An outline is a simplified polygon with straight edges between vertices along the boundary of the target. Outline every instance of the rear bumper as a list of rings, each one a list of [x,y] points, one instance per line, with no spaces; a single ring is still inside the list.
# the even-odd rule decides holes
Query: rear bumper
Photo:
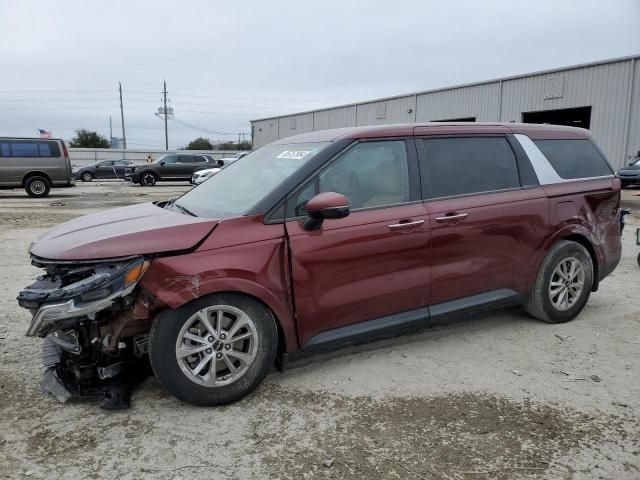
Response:
[[[63,181],[58,181],[52,182],[52,187],[59,188],[63,188],[72,187],[76,186],[76,180],[72,178],[71,180]]]

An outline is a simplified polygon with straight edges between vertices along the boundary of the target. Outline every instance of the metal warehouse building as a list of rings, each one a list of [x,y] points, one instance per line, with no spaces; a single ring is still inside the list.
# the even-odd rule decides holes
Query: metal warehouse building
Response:
[[[615,169],[625,165],[640,149],[640,55],[480,82],[420,92],[305,112],[251,121],[254,149],[277,139],[311,131],[351,126],[439,121],[516,122],[547,123],[577,126],[590,129]]]

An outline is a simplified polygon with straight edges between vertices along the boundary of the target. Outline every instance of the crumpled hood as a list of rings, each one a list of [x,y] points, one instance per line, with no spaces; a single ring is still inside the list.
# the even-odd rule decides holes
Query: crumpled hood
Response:
[[[30,248],[30,253],[42,258],[54,260],[89,260],[186,250],[194,247],[217,226],[218,220],[190,216],[161,208],[151,203],[144,203],[87,215],[64,223],[48,231],[37,239]]]

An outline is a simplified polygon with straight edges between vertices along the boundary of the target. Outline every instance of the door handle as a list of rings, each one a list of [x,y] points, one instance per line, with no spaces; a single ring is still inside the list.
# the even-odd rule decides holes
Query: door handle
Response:
[[[416,226],[424,224],[424,220],[416,220],[414,221],[410,221],[387,225],[390,230],[399,230]]]
[[[467,217],[469,213],[459,213],[461,214],[448,215],[440,217],[435,217],[436,222],[444,222],[454,220],[459,220]]]

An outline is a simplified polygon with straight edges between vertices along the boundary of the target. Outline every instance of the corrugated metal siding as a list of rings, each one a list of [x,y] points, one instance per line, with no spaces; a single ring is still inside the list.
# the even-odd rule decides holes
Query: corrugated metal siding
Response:
[[[356,124],[356,106],[351,106],[336,108],[314,112],[314,130],[322,130],[334,128],[339,128],[355,126]]]
[[[627,155],[625,163],[628,163],[640,150],[640,60],[636,59],[633,77],[630,117],[630,122],[628,130],[627,149],[626,148]]]
[[[630,89],[632,57],[594,65],[588,65],[539,73],[495,81],[366,102],[354,105],[303,113],[297,115],[254,121],[254,146],[258,147],[276,139],[309,131],[350,126],[419,122],[466,117],[475,117],[477,121],[521,121],[524,112],[591,106],[590,128],[595,138],[613,165],[618,168],[627,163],[628,157],[640,150],[640,57],[635,60],[635,85]],[[631,108],[629,97],[632,92]]]
[[[315,129],[313,125],[314,121],[312,112],[308,113],[279,117],[279,134],[278,138],[282,138],[312,131]]]
[[[271,119],[263,120],[252,122],[253,143],[254,149],[274,141],[278,139],[278,120],[276,117]]]
[[[500,87],[499,82],[487,84],[420,94],[417,97],[416,122],[425,122],[466,117],[475,117],[477,121],[497,121],[497,114],[500,95]]]
[[[357,114],[356,123],[358,126],[402,123],[410,123],[414,121],[415,103],[415,95],[402,97],[367,103],[357,104]]]
[[[630,70],[630,61],[569,70],[552,74],[553,76],[562,75],[563,79],[562,97],[545,99],[545,82],[550,75],[540,75],[503,81],[502,110],[501,121],[522,121],[522,112],[536,111],[587,106],[592,106],[590,128],[594,137],[613,165],[620,167],[624,162],[624,134],[626,126],[626,115],[627,89]]]

